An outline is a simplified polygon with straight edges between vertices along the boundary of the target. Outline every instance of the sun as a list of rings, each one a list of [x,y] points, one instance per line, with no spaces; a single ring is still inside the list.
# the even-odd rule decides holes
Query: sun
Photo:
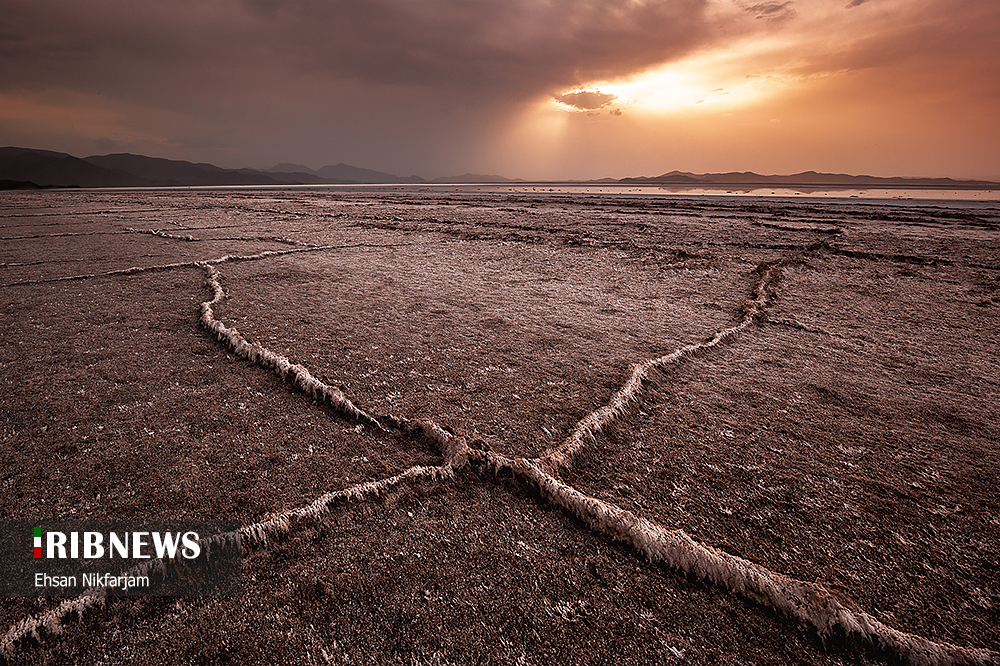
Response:
[[[731,45],[726,48],[698,53],[681,60],[661,65],[617,80],[594,81],[553,96],[552,103],[561,110],[593,112],[627,108],[652,113],[673,113],[706,108],[735,107],[750,104],[794,85],[800,78],[794,74],[794,65],[761,62],[760,55],[775,49],[779,45],[757,41]]]

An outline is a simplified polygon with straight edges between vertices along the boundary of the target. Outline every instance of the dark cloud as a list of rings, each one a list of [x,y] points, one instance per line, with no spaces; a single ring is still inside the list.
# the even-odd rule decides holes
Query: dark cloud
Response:
[[[571,84],[628,73],[683,53],[707,35],[703,14],[707,0],[423,0],[419,2],[394,0],[349,0],[333,3],[322,0],[268,0],[265,6],[267,30],[293,48],[295,63],[339,75],[386,83],[409,82],[523,90]],[[253,0],[246,6],[254,10],[261,0]]]
[[[76,81],[113,90],[136,83],[141,76],[173,89],[186,77],[193,86],[205,79],[251,81],[268,71],[308,72],[378,84],[413,84],[512,93],[532,92],[625,74],[675,57],[696,45],[710,32],[703,15],[707,0],[337,0],[232,0],[208,3],[180,0],[164,3],[139,3],[116,0],[41,3],[24,0],[5,3],[5,27],[0,45],[5,80],[27,86],[33,81],[69,85]]]
[[[792,1],[780,2],[772,2],[774,1],[745,5],[746,11],[757,19],[764,19],[774,21],[780,21],[789,19],[795,16],[794,4]]]
[[[475,136],[482,142],[523,104],[598,80],[622,76],[683,55],[715,38],[706,0],[242,0],[143,2],[128,0],[4,0],[0,32],[0,96],[22,95],[60,109],[86,103],[112,126],[98,139],[128,143],[167,156],[220,161],[239,166],[260,158],[261,163],[289,160],[355,159],[384,170],[421,168],[418,163],[453,160],[476,153]],[[0,130],[4,142],[22,141],[43,131],[34,119],[20,122],[19,135]],[[64,117],[50,108],[37,117]]]
[[[617,95],[596,91],[578,91],[555,96],[556,101],[569,106],[582,110],[596,110],[604,107],[610,104],[617,99]]]
[[[594,89],[594,82],[626,76],[697,53],[713,58],[758,39],[763,51],[779,32],[775,52],[750,55],[739,75],[778,70],[818,88],[865,74],[873,81],[849,92],[910,115],[914,106],[897,100],[916,98],[927,104],[947,104],[962,92],[982,117],[994,118],[999,79],[994,44],[1000,4],[992,0],[880,0],[855,11],[861,0],[521,0],[172,0],[163,3],[126,0],[0,0],[0,145],[27,145],[82,154],[122,150],[236,166],[269,166],[282,160],[321,165],[343,161],[384,171],[431,176],[502,169],[486,161],[490,152],[533,166],[540,139],[551,138],[544,125],[529,129],[539,102],[557,98],[586,112],[617,113]],[[581,112],[568,121],[593,131],[637,132],[635,123],[592,123]],[[886,79],[902,90],[896,99],[882,96]],[[645,117],[638,103],[629,120]],[[729,85],[725,78],[706,86]]]

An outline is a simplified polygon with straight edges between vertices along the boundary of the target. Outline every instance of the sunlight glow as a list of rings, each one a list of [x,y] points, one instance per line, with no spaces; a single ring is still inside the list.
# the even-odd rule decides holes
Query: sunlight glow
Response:
[[[696,54],[683,60],[666,64],[617,81],[596,81],[555,96],[551,103],[564,111],[586,112],[594,115],[600,110],[583,108],[560,101],[582,93],[614,95],[617,99],[599,108],[613,113],[628,108],[657,113],[681,112],[699,107],[735,107],[749,104],[801,83],[807,78],[795,72],[796,63],[774,58],[787,45],[772,39],[728,45],[726,49]]]

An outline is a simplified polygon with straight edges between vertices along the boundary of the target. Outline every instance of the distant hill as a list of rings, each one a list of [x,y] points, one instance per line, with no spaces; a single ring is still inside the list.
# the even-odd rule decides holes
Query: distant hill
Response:
[[[269,173],[305,173],[313,175],[319,175],[314,171],[305,165],[289,163],[280,163],[266,170]]]
[[[329,179],[318,176],[308,172],[268,172],[267,175],[271,178],[283,184],[336,184]]]
[[[39,187],[153,187],[251,185],[404,183],[421,183],[426,181],[416,176],[404,177],[343,164],[327,166],[315,171],[303,165],[283,163],[266,172],[253,169],[226,169],[207,163],[195,163],[124,153],[79,158],[60,152],[12,147],[0,148],[0,181],[12,181],[4,186],[13,188],[15,183],[30,183]]]
[[[424,179],[417,176],[402,177],[387,173],[364,168],[356,167],[342,163],[334,165],[327,165],[313,172],[318,175],[335,182],[370,184],[401,183],[425,183]]]
[[[904,187],[966,189],[997,188],[1000,184],[987,181],[969,180],[957,180],[949,178],[925,178],[881,177],[826,173],[808,171],[790,175],[763,175],[752,172],[736,172],[697,174],[688,172],[672,171],[659,176],[624,178],[616,182],[624,184],[665,184],[698,185],[713,187],[730,186],[751,186],[888,187]]]
[[[279,184],[283,182],[259,171],[247,169],[234,170],[221,168],[210,164],[154,158],[126,153],[86,157],[83,161],[107,169],[129,173],[142,178],[149,182],[167,186],[256,185],[270,185]]]
[[[433,183],[494,183],[519,182],[524,182],[517,179],[512,179],[499,175],[479,174],[467,173],[460,176],[456,176],[437,178],[431,181]]]
[[[424,183],[424,179],[417,176],[402,177],[397,175],[340,163],[333,165],[328,165],[316,170],[301,164],[289,163],[280,163],[267,170],[270,175],[278,177],[283,174],[293,175],[298,177],[307,174],[320,179],[327,183],[360,184]]]
[[[42,189],[36,183],[29,181],[14,180],[0,179],[0,190],[29,190]]]
[[[0,148],[0,180],[28,181],[40,186],[73,187],[91,187],[146,186],[153,184],[141,176],[117,169],[101,167],[65,153],[10,147]]]
[[[16,147],[0,147],[0,189],[63,187],[152,187],[252,185],[373,184],[396,184],[515,183],[524,181],[503,176],[471,173],[427,181],[418,176],[405,177],[341,163],[314,170],[302,164],[281,163],[265,171],[253,169],[227,169],[206,163],[195,163],[124,153],[79,158],[65,153]],[[949,178],[909,178],[838,174],[807,171],[790,175],[763,175],[752,172],[698,173],[671,171],[658,176],[592,180],[588,183],[617,184],[682,185],[708,187],[896,187],[962,189],[1000,189],[1000,183],[975,180],[957,180]]]

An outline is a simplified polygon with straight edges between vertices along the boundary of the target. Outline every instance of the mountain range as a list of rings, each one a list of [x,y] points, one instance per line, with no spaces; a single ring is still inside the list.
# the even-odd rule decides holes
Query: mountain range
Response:
[[[340,163],[314,170],[302,164],[281,163],[269,169],[227,169],[206,163],[196,163],[123,153],[78,158],[69,154],[43,150],[12,147],[0,148],[0,188],[30,187],[160,187],[193,186],[325,184],[397,184],[487,182],[508,182],[503,176],[472,174],[428,181],[418,176],[401,177],[397,175]]]
[[[314,170],[302,164],[280,163],[269,169],[227,169],[206,163],[196,163],[123,153],[78,158],[65,153],[27,148],[0,147],[0,189],[47,187],[149,187],[242,185],[343,184],[502,183],[525,182],[496,175],[467,174],[428,181],[418,176],[402,177],[392,174],[340,163]],[[633,185],[681,185],[711,187],[789,186],[798,187],[901,187],[971,189],[998,189],[1000,183],[946,178],[890,178],[823,173],[809,171],[791,175],[762,175],[751,172],[736,172],[701,174],[672,171],[658,176],[586,181],[592,183]]]
[[[394,183],[399,182],[422,182],[422,179],[403,179],[393,175],[344,165],[325,167],[317,172],[301,166],[301,171],[287,169],[288,165],[279,165],[272,170],[242,169],[226,169],[207,163],[196,163],[123,153],[78,158],[68,154],[43,150],[7,147],[0,149],[0,180],[25,186],[56,187],[151,187],[250,185]]]
[[[904,187],[966,189],[995,188],[1000,187],[1000,183],[976,180],[957,180],[949,178],[921,178],[883,177],[826,173],[807,171],[790,175],[763,175],[752,172],[734,172],[699,174],[677,171],[672,171],[659,176],[624,178],[613,182],[624,184],[668,185],[670,184],[714,187],[727,186],[750,187],[754,186],[831,187]]]
[[[328,165],[314,171],[305,165],[285,163],[281,163],[267,170],[270,176],[280,178],[299,178],[303,176],[310,176],[323,183],[347,183],[370,184],[399,183],[422,183],[426,182],[423,178],[416,176],[402,177],[387,173],[340,163],[333,165]]]

